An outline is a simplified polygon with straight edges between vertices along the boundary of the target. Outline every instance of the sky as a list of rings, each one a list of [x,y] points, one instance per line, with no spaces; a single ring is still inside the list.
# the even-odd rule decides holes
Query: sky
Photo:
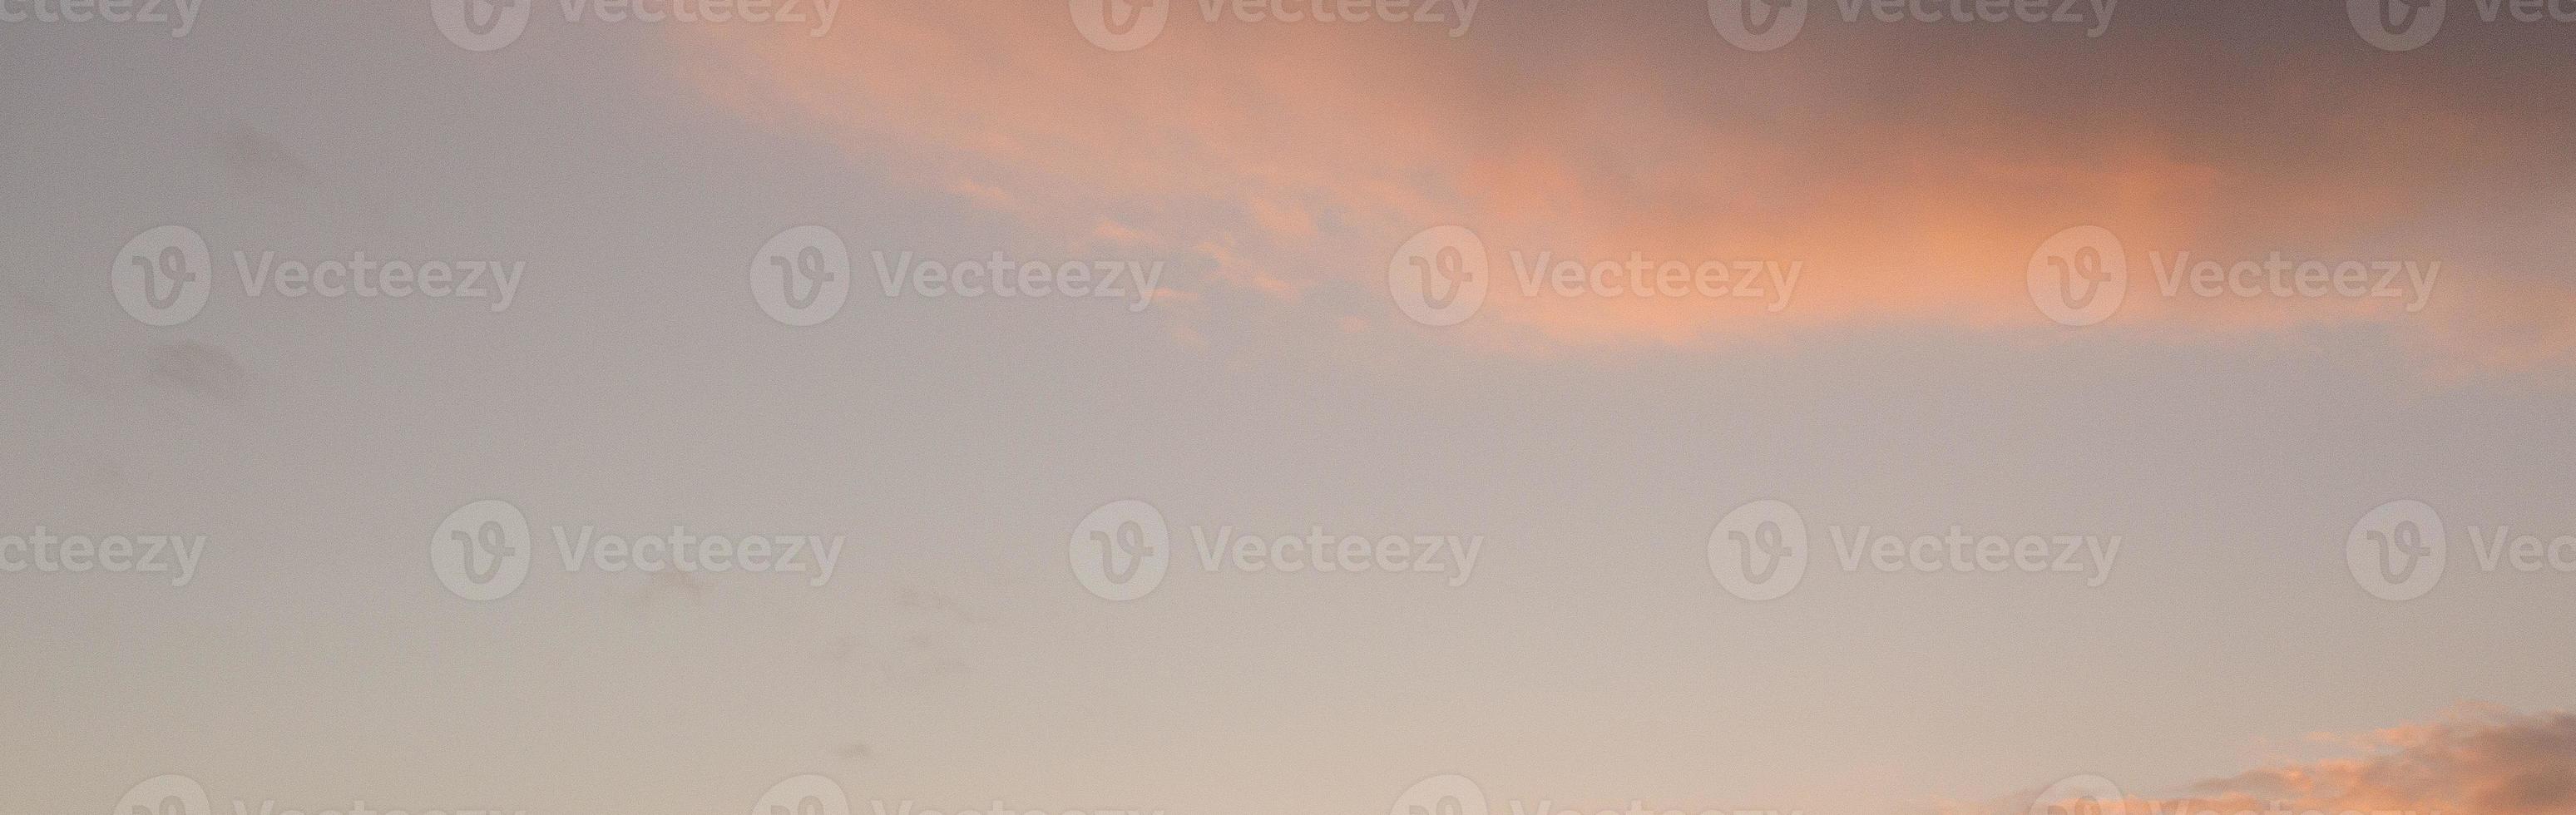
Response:
[[[1099,0],[226,3],[0,0],[0,614],[0,815],[535,813],[1390,815],[2369,812],[2535,815],[2576,812],[2576,502],[2576,384],[2576,7],[2564,3],[2090,2]]]

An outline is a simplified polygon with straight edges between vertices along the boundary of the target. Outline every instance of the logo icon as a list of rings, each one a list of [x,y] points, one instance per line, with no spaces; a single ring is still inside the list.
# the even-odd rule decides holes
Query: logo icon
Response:
[[[2122,792],[2109,779],[2096,775],[2080,775],[2063,779],[2041,792],[2028,810],[2029,815],[2126,815],[2126,800]]]
[[[1125,52],[1140,49],[1157,39],[1168,22],[1170,0],[1070,0],[1069,4],[1076,27],[1086,39],[1102,49],[1114,52]]]
[[[2082,327],[2102,322],[2118,311],[2124,298],[2128,280],[2127,259],[2119,239],[2105,228],[2087,225],[2065,229],[2041,244],[2028,263],[2027,280],[2031,298],[2043,314],[2062,325]]]
[[[1766,52],[1785,46],[1801,32],[1807,13],[1807,0],[1708,0],[1709,16],[1722,36],[1735,46],[1749,51]]]
[[[1726,514],[1712,530],[1706,550],[1711,572],[1726,590],[1742,599],[1765,602],[1785,595],[1800,583],[1809,560],[1807,528],[1799,512],[1783,501],[1766,499],[1748,503]]]
[[[1078,580],[1095,595],[1111,601],[1135,600],[1149,593],[1161,583],[1171,560],[1168,528],[1162,515],[1154,506],[1139,500],[1118,500],[1094,510],[1074,529],[1068,548],[1071,567]]]
[[[844,304],[852,284],[850,252],[842,240],[832,229],[808,224],[780,232],[763,245],[753,260],[748,277],[754,299],[769,316],[785,325],[801,327],[819,324],[835,316]]]
[[[1409,239],[1395,254],[1388,268],[1389,291],[1401,310],[1412,319],[1426,326],[1441,327],[1461,323],[1473,316],[1481,306],[1492,281],[1485,247],[1479,236],[1467,227],[1453,225],[1430,228]]]
[[[528,522],[519,509],[504,500],[490,499],[470,503],[449,514],[433,534],[429,549],[433,571],[451,592],[469,601],[490,601],[511,595],[525,580],[534,555]]]
[[[1407,789],[1391,807],[1390,815],[1489,815],[1488,802],[1481,788],[1471,780],[1457,774],[1445,774],[1424,779]]]
[[[2447,11],[2446,0],[2347,0],[2348,16],[2357,33],[2370,44],[2385,51],[2400,52],[2413,50],[2430,42],[2439,31]]]
[[[121,307],[135,319],[151,326],[173,326],[190,320],[202,310],[213,285],[210,251],[203,237],[188,226],[164,225],[139,233],[119,250],[111,270],[111,288]]]
[[[2384,600],[2401,601],[2420,597],[2432,590],[2442,577],[2448,554],[2442,521],[2435,509],[2417,500],[2397,500],[2382,504],[2363,516],[2350,531],[2346,544],[2347,565],[2356,581],[2371,594]]]
[[[150,778],[135,785],[126,792],[115,807],[114,815],[212,815],[210,801],[202,785],[187,776],[169,774]]]
[[[750,815],[850,815],[851,809],[845,790],[836,782],[825,776],[808,774],[787,778],[773,785],[753,806]]]
[[[490,52],[508,46],[524,32],[533,11],[533,0],[431,0],[433,20],[445,36],[456,45],[472,52]]]

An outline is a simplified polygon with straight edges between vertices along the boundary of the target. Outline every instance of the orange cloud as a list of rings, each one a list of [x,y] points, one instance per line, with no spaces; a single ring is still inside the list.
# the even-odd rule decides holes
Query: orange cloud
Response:
[[[2099,811],[2121,815],[2276,813],[2394,813],[2474,815],[2549,815],[2576,811],[2576,715],[2563,711],[2524,715],[2493,707],[2471,706],[2432,722],[2404,725],[2337,741],[2364,753],[2360,756],[2270,767],[2190,785],[2179,797],[2128,796],[2117,802],[2031,801],[2030,812]],[[1951,812],[2022,812],[2020,808],[1963,808]]]
[[[684,30],[685,71],[714,101],[785,132],[831,141],[917,185],[1018,214],[1032,233],[1076,244],[1113,222],[1122,241],[1175,260],[1181,288],[1241,290],[1258,301],[1394,315],[1385,293],[1388,257],[1410,236],[1433,225],[1467,225],[1487,243],[1495,289],[1467,335],[1531,346],[1682,345],[1810,327],[1898,323],[2053,328],[2033,305],[2025,270],[2041,240],[2078,223],[2109,227],[2128,248],[2130,292],[2113,324],[2200,335],[2364,322],[2392,324],[2444,359],[2492,366],[2561,358],[2576,344],[2576,300],[2559,269],[2491,251],[2472,220],[2438,211],[2441,204],[2501,196],[2536,211],[2567,204],[2517,163],[2576,172],[2562,145],[2567,123],[2494,98],[2453,92],[2459,76],[2359,57],[2287,57],[2261,74],[2205,88],[2170,88],[2157,68],[2207,59],[2159,38],[2040,56],[1920,31],[1847,50],[1754,55],[1731,51],[1710,29],[1680,29],[1623,4],[1487,12],[1463,38],[1436,27],[1210,22],[1176,1],[1167,33],[1144,49],[1114,54],[1084,40],[1062,2],[963,0],[857,6],[829,38],[718,26]],[[2420,313],[2403,298],[2166,295],[2155,270],[2180,251],[2207,260],[2442,261],[2442,274]],[[1802,270],[1793,299],[1776,311],[1761,298],[1599,296],[1523,291],[1518,274],[1539,253],[1585,261],[1770,261]],[[2574,84],[2520,90],[2568,102]],[[1319,288],[1365,295],[1318,302]]]

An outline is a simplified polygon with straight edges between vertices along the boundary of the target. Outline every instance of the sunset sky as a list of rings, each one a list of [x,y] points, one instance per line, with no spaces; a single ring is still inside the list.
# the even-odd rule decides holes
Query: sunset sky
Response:
[[[703,0],[642,0],[657,22],[598,0],[138,3],[170,19],[118,21],[66,0],[0,1],[0,564],[0,815],[126,815],[148,778],[184,777],[222,815],[379,811],[792,815],[803,775],[827,778],[855,813],[1399,814],[1458,775],[1478,793],[1422,815],[1750,812],[2020,815],[2107,782],[2134,815],[2168,807],[2520,815],[2576,811],[2576,119],[2576,7],[2435,0],[2413,28],[2371,30],[2377,0],[2048,2],[2036,21],[1952,0],[1263,1],[803,0],[716,22]],[[812,538],[789,574],[629,569],[560,547],[596,535]],[[64,536],[176,539],[168,572],[59,569]],[[300,295],[301,271],[365,260],[408,269]],[[1101,577],[1142,544],[1158,550],[1140,583]],[[478,552],[517,552],[526,576],[489,581]]]

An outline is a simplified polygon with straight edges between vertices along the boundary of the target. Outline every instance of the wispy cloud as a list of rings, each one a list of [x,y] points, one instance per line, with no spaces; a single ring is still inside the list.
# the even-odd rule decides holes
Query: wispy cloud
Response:
[[[2451,813],[2458,815],[2549,815],[2576,811],[2576,713],[2561,711],[2525,714],[2488,706],[2468,706],[2435,720],[2333,739],[2356,753],[2347,757],[2272,766],[2188,785],[2171,795],[2128,794],[2118,805],[2129,815],[2168,813],[2360,812]],[[2027,808],[2008,803],[1989,807],[1956,807],[1943,810],[1952,813],[2019,813]],[[2037,793],[2020,799],[2035,808],[2069,808],[2078,802],[2035,800]]]
[[[1441,224],[1469,225],[1488,243],[1495,275],[1513,275],[1512,251],[1585,259],[1776,260],[1805,266],[1795,300],[1779,311],[1705,298],[1560,297],[1499,285],[1469,336],[1548,346],[1690,345],[1802,328],[1916,324],[2052,328],[2032,305],[2027,268],[2041,241],[2069,225],[2100,224],[2121,235],[2131,258],[2131,291],[2119,324],[2196,337],[2362,323],[2387,324],[2442,359],[2513,365],[2564,357],[2576,342],[2576,289],[2567,269],[2501,251],[2477,236],[2503,219],[2564,210],[2573,202],[2532,175],[2576,172],[2543,99],[2576,100],[2564,87],[2461,94],[2458,71],[2309,49],[2271,57],[2259,81],[2222,71],[2169,71],[2218,59],[2152,29],[2090,45],[2053,74],[2029,71],[2027,57],[1935,36],[1861,45],[1861,54],[1747,56],[1632,3],[1528,10],[1520,26],[1500,17],[1461,40],[1390,26],[1333,29],[1195,23],[1136,53],[1111,54],[1085,43],[1053,3],[880,4],[851,11],[864,19],[820,40],[739,29],[688,33],[686,46],[732,56],[686,63],[712,100],[789,132],[843,144],[937,189],[1009,210],[1066,245],[1099,236],[1105,213],[1119,212],[1117,235],[1194,263],[1187,288],[1244,290],[1260,301],[1346,311],[1383,303],[1387,259],[1412,233]],[[2148,254],[2234,261],[2269,257],[2443,261],[2445,278],[2421,313],[2395,298],[2165,296]],[[1888,61],[1916,62],[1931,79],[1900,91],[1869,86]],[[2265,111],[2260,117],[2205,115],[2222,102]],[[1313,298],[1319,286],[1379,297]],[[1324,327],[1354,313],[1318,314]]]

